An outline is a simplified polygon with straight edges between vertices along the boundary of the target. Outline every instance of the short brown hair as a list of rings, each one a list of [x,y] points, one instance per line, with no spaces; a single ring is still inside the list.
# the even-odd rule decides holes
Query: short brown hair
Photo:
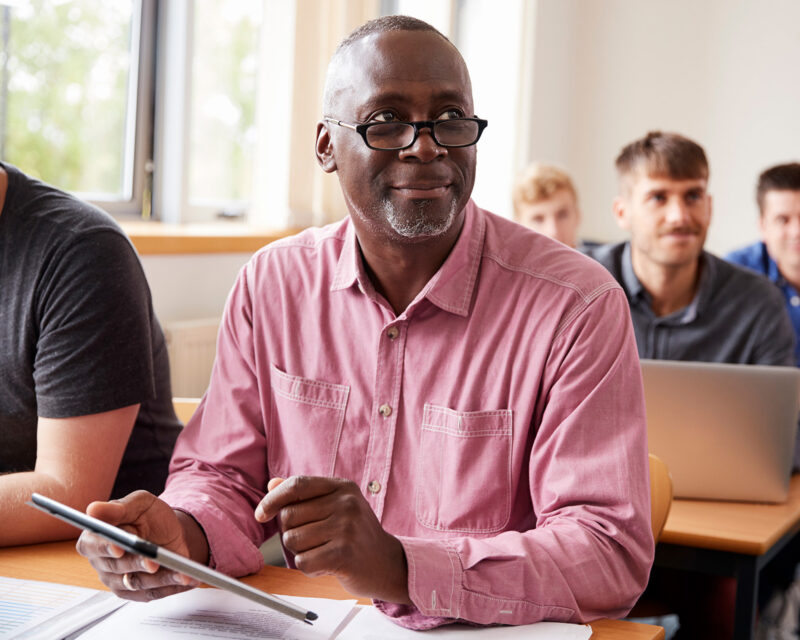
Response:
[[[767,192],[777,190],[800,191],[800,163],[794,162],[773,166],[763,171],[759,176],[756,192],[756,197],[760,212],[763,214],[764,200]]]
[[[649,175],[655,177],[664,177],[677,180],[696,179],[709,179],[709,167],[705,152],[699,144],[679,134],[659,131],[651,131],[644,137],[629,144],[622,149],[616,160],[616,168],[620,179],[642,169]]]
[[[520,173],[514,184],[512,196],[515,215],[519,215],[519,206],[524,203],[535,203],[548,199],[560,190],[565,189],[571,193],[577,204],[577,194],[571,179],[565,171],[556,166],[537,163],[533,163]]]

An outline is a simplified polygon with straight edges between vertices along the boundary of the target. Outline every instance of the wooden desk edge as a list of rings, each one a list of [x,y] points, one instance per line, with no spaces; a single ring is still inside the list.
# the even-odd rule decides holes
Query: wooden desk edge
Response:
[[[800,531],[800,473],[791,477],[789,495],[786,502],[776,505],[719,502],[711,501],[675,500],[659,541],[664,543],[723,551],[748,555],[763,555],[782,537],[788,533]],[[748,512],[760,512],[763,518],[763,510],[774,508],[777,513],[774,517],[778,524],[766,535],[759,535],[740,529],[726,535],[717,533],[711,529],[711,524],[720,529],[724,524],[705,522],[686,524],[685,520],[692,520],[691,516],[675,511],[674,507],[683,503],[687,505],[705,503],[710,509],[718,508],[729,512],[725,520],[735,520],[739,526],[749,523]],[[680,523],[677,527],[674,521],[677,516]]]
[[[180,225],[139,221],[124,221],[119,224],[131,240],[140,255],[172,255],[234,253],[253,253],[262,247],[276,240],[296,234],[301,230],[297,228],[279,229],[267,229],[252,227],[235,222],[211,224],[192,224]]]

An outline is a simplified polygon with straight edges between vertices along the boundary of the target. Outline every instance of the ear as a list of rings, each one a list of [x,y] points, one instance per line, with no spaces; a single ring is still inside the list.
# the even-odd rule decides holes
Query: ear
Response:
[[[758,223],[758,227],[762,241],[764,241],[766,234],[766,224],[765,218],[763,212],[759,211]]]
[[[629,230],[629,222],[626,213],[626,201],[622,196],[618,196],[613,199],[612,207],[615,219],[619,227],[625,230]]]
[[[330,173],[335,172],[337,168],[335,160],[330,132],[325,122],[319,121],[317,126],[315,152],[318,162],[324,172]]]

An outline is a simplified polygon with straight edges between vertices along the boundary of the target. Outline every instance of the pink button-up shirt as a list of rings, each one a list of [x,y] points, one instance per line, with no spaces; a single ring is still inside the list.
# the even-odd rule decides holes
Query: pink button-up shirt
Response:
[[[402,541],[408,562],[408,590],[415,607],[377,603],[404,625],[425,629],[455,618],[481,623],[523,624],[541,620],[579,621],[624,615],[645,587],[653,555],[644,410],[640,371],[627,302],[621,289],[601,266],[572,250],[468,203],[461,235],[444,264],[405,311],[397,316],[367,277],[350,219],[266,246],[244,267],[230,295],[219,334],[217,359],[205,398],[177,442],[164,500],[194,516],[207,535],[214,567],[237,576],[260,569],[259,544],[276,531],[275,522],[261,525],[252,514],[271,477],[304,474],[344,477],[357,483],[384,528]]]

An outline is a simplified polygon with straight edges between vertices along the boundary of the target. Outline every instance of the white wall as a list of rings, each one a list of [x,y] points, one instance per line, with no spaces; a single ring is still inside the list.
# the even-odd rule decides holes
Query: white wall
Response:
[[[217,317],[221,316],[227,296],[241,267],[248,261],[252,254],[247,253],[227,254],[169,255],[147,255],[140,257],[151,290],[155,312],[162,324],[166,324],[172,321]]]
[[[755,239],[757,213],[753,195],[757,174],[768,165],[800,159],[800,3],[795,0],[602,0],[536,0],[530,160],[555,161],[567,167],[576,179],[584,212],[583,237],[612,241],[625,237],[612,220],[610,206],[616,190],[613,162],[621,147],[652,129],[677,131],[698,141],[706,150],[711,166],[710,190],[714,198],[714,215],[707,247],[719,253]]]

